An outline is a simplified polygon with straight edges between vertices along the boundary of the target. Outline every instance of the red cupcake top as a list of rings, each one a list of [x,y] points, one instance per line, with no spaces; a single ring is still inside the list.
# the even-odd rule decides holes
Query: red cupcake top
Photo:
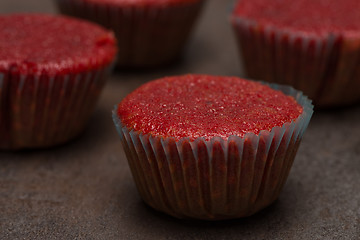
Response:
[[[109,4],[123,6],[150,6],[148,5],[155,6],[159,6],[177,4],[187,3],[198,2],[202,0],[82,0],[82,1],[95,3],[104,4]]]
[[[294,1],[286,0],[241,0],[235,5],[234,14],[246,19],[253,20],[262,25],[272,25],[279,28],[300,31],[309,34],[324,36],[330,33],[340,33],[350,37],[360,35],[360,0],[298,0]]]
[[[116,53],[116,41],[112,33],[95,24],[72,18],[37,14],[19,14],[15,15],[10,15],[0,16],[0,71],[5,72],[9,70],[27,74],[31,73],[38,74],[44,73],[49,74],[76,73],[88,68],[95,69],[107,65],[113,61]]]
[[[235,77],[228,77],[201,75],[182,75],[184,76],[167,77],[153,81],[143,85],[127,96],[118,106],[118,116],[125,126],[136,131],[163,137],[173,137],[178,140],[184,137],[188,137],[192,140],[203,136],[207,141],[216,136],[226,139],[233,134],[241,137],[250,132],[257,134],[262,130],[270,130],[276,126],[281,126],[285,123],[296,119],[303,111],[302,107],[291,97],[260,83]]]

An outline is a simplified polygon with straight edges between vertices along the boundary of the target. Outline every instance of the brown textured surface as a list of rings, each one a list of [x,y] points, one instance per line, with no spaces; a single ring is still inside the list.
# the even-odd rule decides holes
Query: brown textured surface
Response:
[[[244,219],[211,223],[178,220],[158,213],[145,206],[141,201],[131,177],[122,148],[111,119],[111,111],[115,103],[119,101],[129,92],[146,81],[166,75],[189,73],[202,73],[224,75],[241,75],[234,38],[227,17],[231,1],[209,0],[183,61],[164,70],[142,73],[115,73],[105,88],[97,108],[84,134],[70,143],[53,149],[9,153],[0,151],[0,239],[360,239],[360,106],[340,110],[321,112],[315,114],[305,135],[299,150],[287,183],[275,204],[252,217]],[[0,5],[0,12],[27,11],[55,12],[54,7],[50,0],[1,0]]]

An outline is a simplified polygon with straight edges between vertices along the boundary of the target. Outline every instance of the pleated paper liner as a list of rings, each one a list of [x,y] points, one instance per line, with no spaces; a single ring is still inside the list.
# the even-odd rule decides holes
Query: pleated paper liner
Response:
[[[125,151],[132,174],[139,192],[144,201],[153,208],[179,218],[190,218],[214,220],[237,218],[251,215],[271,204],[278,196],[286,180],[304,132],[308,125],[313,111],[313,107],[310,100],[300,92],[290,87],[272,84],[271,87],[282,91],[286,94],[294,97],[298,103],[303,106],[303,112],[295,121],[287,123],[280,127],[274,127],[270,132],[264,130],[258,135],[251,133],[246,134],[243,138],[232,136],[225,140],[219,137],[212,138],[210,142],[201,138],[191,141],[187,138],[176,141],[172,138],[164,138],[134,131],[123,125],[117,115],[117,105],[113,112],[113,119]]]
[[[129,5],[119,6],[120,4],[113,5],[100,2],[97,3],[88,1],[76,0],[55,0],[61,13],[90,20],[98,23],[114,31],[118,42],[118,49],[117,66],[121,68],[145,67],[160,66],[168,63],[179,57],[189,37],[192,28],[199,14],[205,0],[199,0],[191,2],[157,6],[137,5],[139,6]]]
[[[0,141],[0,149],[42,148],[64,143],[76,136],[83,130],[88,119],[93,110],[111,67],[107,67],[77,74],[71,74],[54,76],[50,76],[45,74],[39,75],[23,75],[16,72],[0,73],[0,130],[2,134]]]
[[[360,38],[346,38],[342,35],[329,33],[327,36],[321,36],[311,35],[287,29],[280,29],[270,25],[262,25],[256,22],[233,15],[231,21],[243,59],[245,70],[249,78],[265,80],[266,81],[290,85],[302,91],[313,100],[316,107],[326,108],[351,104],[360,101]]]

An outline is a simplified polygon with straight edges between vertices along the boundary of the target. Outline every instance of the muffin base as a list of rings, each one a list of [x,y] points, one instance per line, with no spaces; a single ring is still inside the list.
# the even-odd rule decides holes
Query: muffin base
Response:
[[[64,143],[77,135],[83,130],[88,119],[93,110],[111,67],[107,67],[101,69],[75,74],[70,74],[55,76],[49,76],[45,74],[39,75],[24,75],[15,71],[10,71],[6,73],[0,73],[0,131],[3,135],[0,139],[0,149],[8,149],[41,148],[48,147]]]
[[[117,4],[96,3],[79,0],[55,0],[61,13],[85,19],[96,22],[114,31],[118,42],[118,48],[117,67],[122,68],[146,68],[164,65],[179,57],[189,37],[192,28],[204,2],[203,0],[192,2],[167,5],[146,5],[134,6],[136,5],[121,6]]]
[[[360,101],[360,38],[347,38],[341,35],[331,33],[325,36],[312,35],[287,29],[279,29],[273,26],[266,26],[259,24],[255,21],[251,21],[240,17],[232,16],[231,20],[238,43],[240,54],[243,58],[244,68],[249,78],[290,85],[302,91],[313,100],[316,107],[324,108],[348,105]]]
[[[164,138],[134,131],[123,126],[117,115],[117,106],[113,112],[113,119],[121,139],[129,164],[131,171],[139,192],[144,201],[153,208],[179,218],[192,218],[208,220],[215,220],[237,218],[251,215],[264,208],[276,200],[287,178],[303,134],[308,124],[312,114],[312,106],[310,101],[299,92],[290,87],[272,85],[272,87],[281,90],[287,94],[293,96],[305,109],[296,121],[285,124],[281,127],[275,127],[270,131],[261,131],[259,135],[248,133],[242,138],[233,135],[226,140],[219,137],[212,138],[209,142],[200,137],[194,141],[184,138],[178,141],[172,138]]]

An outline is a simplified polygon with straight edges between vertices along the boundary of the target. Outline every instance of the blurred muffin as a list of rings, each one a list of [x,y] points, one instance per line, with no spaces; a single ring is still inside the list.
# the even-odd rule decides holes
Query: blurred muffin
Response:
[[[90,20],[98,23],[114,31],[118,41],[118,46],[119,50],[117,60],[117,66],[121,68],[149,68],[166,64],[178,58],[182,51],[189,37],[192,28],[203,4],[204,0],[55,0],[61,13]]]
[[[150,82],[140,87],[126,97],[122,102],[115,106],[113,118],[124,148],[137,187],[144,201],[153,208],[179,218],[193,218],[210,220],[227,219],[248,216],[271,204],[278,196],[286,180],[303,134],[312,115],[312,106],[307,97],[290,87],[277,85],[268,86],[260,83],[233,77],[228,77],[201,75],[186,75],[164,78]]]
[[[331,107],[354,103],[360,100],[360,63],[358,59],[360,52],[360,12],[353,9],[360,9],[360,1],[354,0],[300,0],[296,1],[274,0],[270,2],[265,0],[242,0],[237,2],[232,13],[231,19],[241,51],[246,72],[250,78],[265,80],[271,82],[289,84],[302,91],[311,98],[316,106],[323,107]]]
[[[94,107],[116,53],[116,43],[112,33],[94,24],[70,18],[38,14],[0,15],[0,130],[1,134],[0,143],[0,149],[14,149],[47,147],[66,142],[81,132]]]

